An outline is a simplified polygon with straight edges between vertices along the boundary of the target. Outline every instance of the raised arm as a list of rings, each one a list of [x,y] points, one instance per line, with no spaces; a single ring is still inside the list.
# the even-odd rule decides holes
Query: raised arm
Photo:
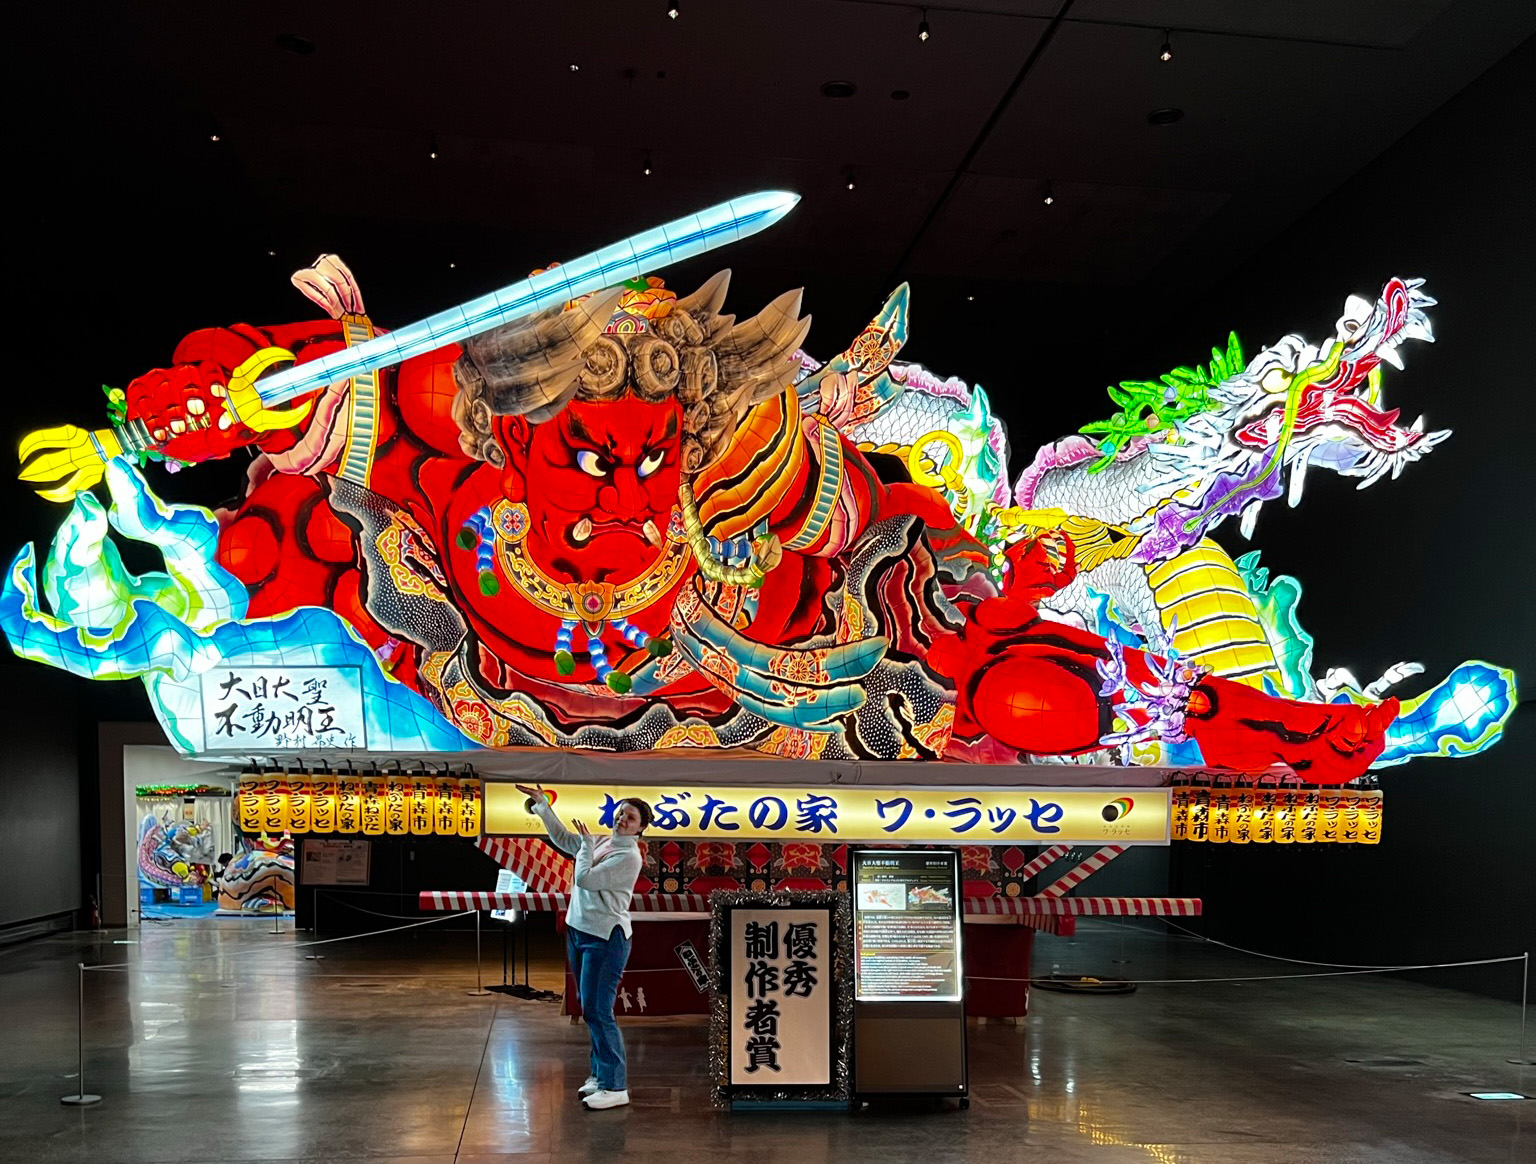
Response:
[[[518,784],[513,787],[531,798],[532,809],[544,825],[551,842],[567,856],[577,857],[583,846],[582,838],[563,824],[555,814],[541,786],[536,785],[531,787]]]

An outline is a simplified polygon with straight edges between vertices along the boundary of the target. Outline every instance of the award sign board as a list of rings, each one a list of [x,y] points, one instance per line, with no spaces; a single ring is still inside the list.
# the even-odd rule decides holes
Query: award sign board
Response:
[[[368,885],[370,878],[370,842],[366,840],[350,840],[306,838],[302,843],[300,881],[306,885]]]
[[[850,1095],[853,996],[851,911],[847,893],[839,891],[726,890],[712,892],[708,970],[690,944],[677,947],[685,967],[697,962],[698,978],[711,986],[710,1063],[713,1102],[719,1107],[762,1110],[765,1104],[798,1107],[845,1107]]]
[[[857,1001],[900,1002],[904,1001],[957,1002],[963,997],[961,954],[961,906],[958,855],[954,850],[891,850],[852,852],[855,937],[855,996]]]
[[[730,1081],[732,1085],[798,1086],[830,1084],[832,1035],[831,982],[832,909],[828,908],[762,908],[732,909],[727,929],[733,977],[730,990]]]

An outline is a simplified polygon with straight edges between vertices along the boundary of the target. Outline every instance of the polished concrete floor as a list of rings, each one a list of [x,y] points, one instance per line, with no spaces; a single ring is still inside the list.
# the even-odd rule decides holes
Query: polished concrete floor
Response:
[[[556,1003],[467,995],[475,980],[472,939],[434,927],[313,947],[283,924],[212,920],[145,926],[141,933],[59,936],[0,950],[0,1160],[28,1164],[242,1164],[259,1161],[521,1162],[683,1164],[732,1158],[762,1164],[857,1161],[1220,1164],[1408,1163],[1536,1160],[1536,1102],[1477,1103],[1463,1091],[1536,1088],[1536,1070],[1507,1064],[1519,1051],[1519,1007],[1383,976],[1145,985],[1132,995],[1100,997],[1035,992],[1029,1019],[970,1027],[971,1107],[911,1102],[848,1113],[728,1114],[710,1109],[703,1019],[651,1019],[626,1022],[634,1103],[629,1108],[589,1114],[575,1096],[586,1073],[586,1030],[559,1016]],[[1039,938],[1034,972],[1096,972],[1144,979],[1252,977],[1309,970],[1234,954],[1142,922],[1086,924],[1077,939]],[[58,1097],[75,1092],[78,963],[124,965],[86,973],[84,1026],[86,1089],[104,1097],[94,1108],[62,1107]],[[535,957],[533,985],[558,986],[558,967],[550,956]],[[500,981],[500,941],[486,949],[486,979]]]

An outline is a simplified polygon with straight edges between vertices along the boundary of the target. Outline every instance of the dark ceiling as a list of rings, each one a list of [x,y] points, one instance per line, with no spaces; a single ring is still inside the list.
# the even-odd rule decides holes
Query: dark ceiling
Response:
[[[24,6],[11,17],[21,208],[12,208],[13,252],[37,342],[57,354],[48,392],[13,396],[16,428],[98,420],[101,383],[120,384],[166,358],[186,330],[243,319],[267,323],[308,313],[286,277],[322,250],[341,252],[358,271],[375,317],[392,327],[631,233],[748,190],[783,187],[804,196],[788,219],[753,239],[662,274],[681,288],[728,264],[737,271],[731,305],[746,312],[788,286],[804,285],[817,323],[808,346],[823,357],[838,351],[900,278],[914,283],[912,357],[989,385],[1006,420],[1030,407],[1028,447],[1098,417],[1108,380],[1163,371],[1125,320],[1150,333],[1536,31],[1532,0],[981,0],[926,9],[931,39],[918,40],[919,6],[873,0],[685,0],[672,20],[665,0],[584,3],[471,0],[428,4],[162,3]],[[995,349],[1027,334],[1036,358],[1027,381]],[[56,516],[29,495],[11,518],[41,533]],[[1219,336],[1193,336],[1176,362],[1197,357]],[[170,488],[209,501],[208,485],[185,480]],[[1372,290],[1385,270],[1327,296]],[[1149,124],[1157,109],[1182,110],[1175,125]],[[851,97],[823,96],[828,81],[856,87]],[[1286,325],[1326,328],[1333,316]]]
[[[35,112],[69,143],[99,142],[121,177],[143,185],[191,183],[194,194],[245,208],[248,246],[278,245],[317,217],[344,216],[428,250],[436,243],[446,263],[459,231],[536,223],[539,240],[580,247],[751,188],[789,188],[806,196],[802,209],[761,244],[782,268],[1128,287],[1165,273],[1212,276],[1350,176],[1536,29],[1536,7],[1527,0],[1243,0],[983,0],[926,9],[932,37],[918,40],[919,6],[878,0],[691,0],[670,20],[666,0],[579,3],[470,0],[445,4],[142,3],[40,12],[47,89]],[[831,80],[857,86],[846,99],[821,95]],[[1182,110],[1176,125],[1148,124],[1157,109]],[[1166,29],[1174,56],[1159,60]]]

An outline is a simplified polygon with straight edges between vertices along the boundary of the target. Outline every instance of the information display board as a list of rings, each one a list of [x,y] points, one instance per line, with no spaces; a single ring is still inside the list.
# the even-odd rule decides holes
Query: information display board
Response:
[[[368,885],[370,880],[370,842],[366,840],[351,840],[306,838],[302,843],[300,879],[304,885]]]
[[[527,892],[526,882],[512,870],[504,868],[498,871],[495,889],[496,894],[522,894]],[[493,920],[509,923],[518,921],[519,912],[515,909],[494,909],[489,912],[489,917]]]
[[[850,852],[855,926],[855,999],[860,1002],[956,1002],[963,998],[963,972],[961,962],[961,903],[958,852],[949,850],[855,850]]]

